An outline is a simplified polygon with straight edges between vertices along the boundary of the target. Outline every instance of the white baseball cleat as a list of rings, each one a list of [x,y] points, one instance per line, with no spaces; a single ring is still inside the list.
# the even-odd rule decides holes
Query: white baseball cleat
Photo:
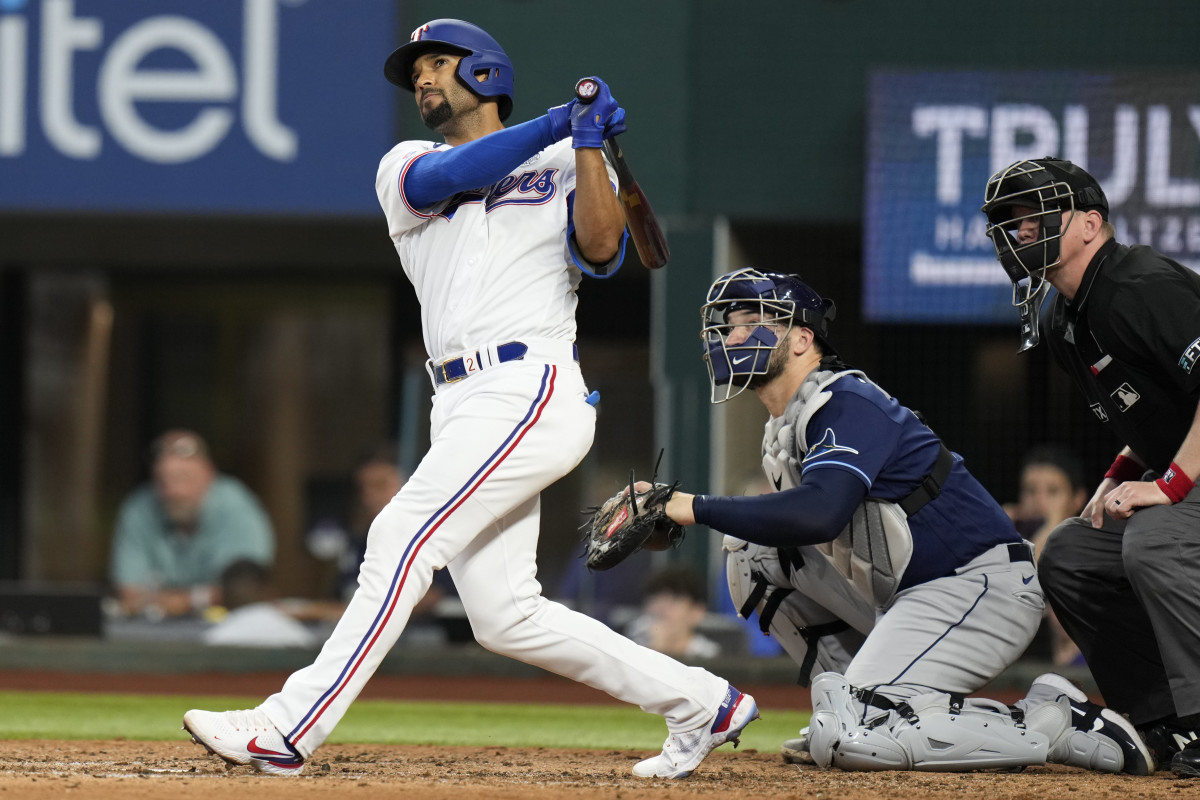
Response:
[[[295,776],[303,772],[304,760],[263,712],[257,709],[220,712],[212,712],[192,709],[183,716],[183,728],[191,734],[193,740],[231,765],[253,765],[255,769],[266,774]]]
[[[669,735],[664,744],[662,753],[652,758],[641,761],[633,767],[633,775],[640,777],[656,777],[676,779],[687,778],[713,749],[731,740],[737,746],[741,731],[751,722],[759,718],[758,708],[753,697],[729,686],[724,699],[712,722],[691,731]]]

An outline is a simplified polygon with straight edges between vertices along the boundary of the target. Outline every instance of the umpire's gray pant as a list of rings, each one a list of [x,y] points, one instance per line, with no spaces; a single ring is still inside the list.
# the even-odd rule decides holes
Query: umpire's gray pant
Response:
[[[1104,529],[1097,530],[1081,517],[1067,519],[1052,532],[1039,559],[1038,571],[1043,590],[1064,628],[1079,647],[1108,706],[1129,716],[1134,725],[1200,712],[1200,491],[1197,487],[1180,504],[1140,508],[1127,521],[1117,522],[1106,517]]]

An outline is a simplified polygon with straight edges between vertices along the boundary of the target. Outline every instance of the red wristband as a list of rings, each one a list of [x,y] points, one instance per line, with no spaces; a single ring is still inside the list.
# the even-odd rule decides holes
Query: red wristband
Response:
[[[1118,455],[1106,473],[1104,478],[1113,478],[1119,483],[1140,480],[1145,471],[1144,467],[1135,460],[1125,455]]]
[[[1196,485],[1185,472],[1173,461],[1166,472],[1155,482],[1162,491],[1173,503],[1177,503],[1184,499]]]

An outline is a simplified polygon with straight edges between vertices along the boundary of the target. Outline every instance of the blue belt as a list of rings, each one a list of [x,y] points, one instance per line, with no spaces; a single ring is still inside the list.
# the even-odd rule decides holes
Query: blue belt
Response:
[[[469,369],[466,362],[471,356],[462,356],[446,360],[440,364],[431,365],[432,376],[435,386],[457,382],[484,368],[484,364],[480,351],[474,353],[475,369]],[[529,350],[528,346],[521,342],[514,341],[496,346],[497,362],[502,363],[523,359]],[[578,361],[578,344],[572,344],[572,350],[573,360]]]

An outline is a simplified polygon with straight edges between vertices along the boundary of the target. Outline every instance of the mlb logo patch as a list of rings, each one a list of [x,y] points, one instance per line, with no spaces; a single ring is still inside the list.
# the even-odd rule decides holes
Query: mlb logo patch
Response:
[[[1125,412],[1140,399],[1140,394],[1134,390],[1132,386],[1126,382],[1116,389],[1111,395],[1119,411]]]
[[[1185,351],[1178,362],[1180,367],[1186,372],[1190,374],[1197,361],[1200,360],[1200,337],[1199,337],[1191,343]]]

